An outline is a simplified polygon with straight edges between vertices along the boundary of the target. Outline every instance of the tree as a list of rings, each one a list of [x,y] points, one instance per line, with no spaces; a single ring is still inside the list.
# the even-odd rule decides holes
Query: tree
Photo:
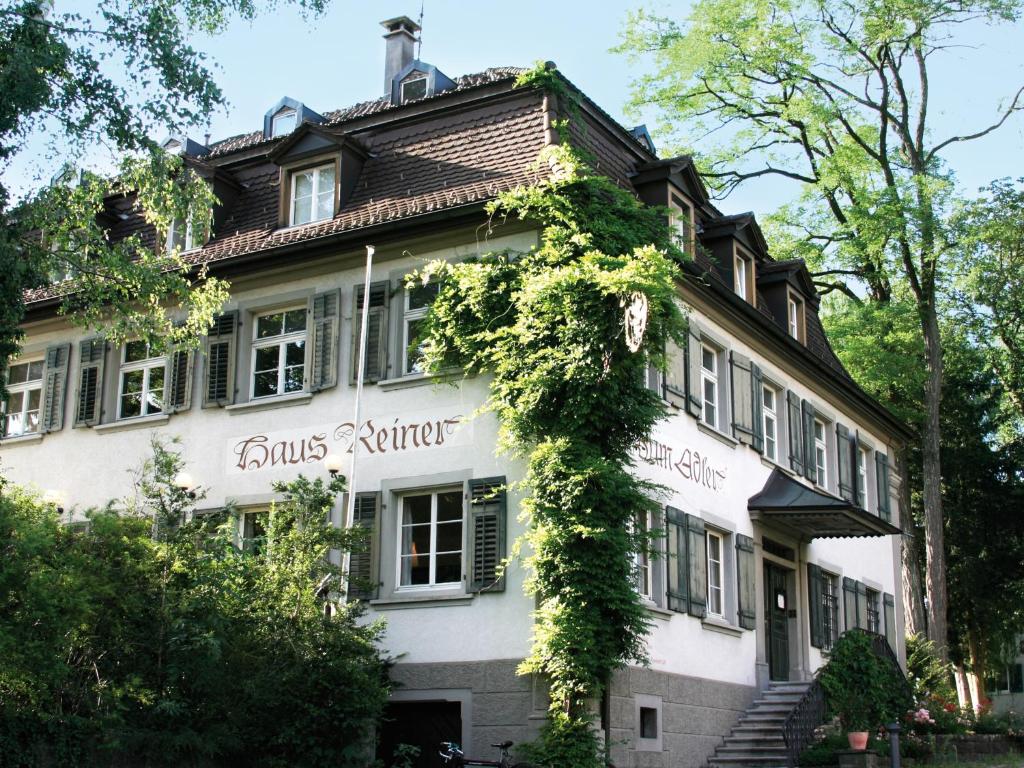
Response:
[[[8,484],[0,498],[0,535],[5,544],[0,566],[0,749],[6,765],[246,765],[259,766],[366,765],[373,746],[368,740],[388,698],[387,662],[377,649],[382,627],[363,622],[361,603],[337,603],[343,577],[328,555],[357,543],[358,532],[333,528],[327,516],[345,481],[298,478],[275,488],[287,498],[268,512],[265,542],[253,552],[237,547],[238,519],[229,511],[195,516],[195,501],[169,482],[182,465],[177,453],[158,443],[140,478],[137,495],[125,509],[113,505],[90,513],[88,527],[62,525],[56,510]]]
[[[203,125],[226,102],[206,63],[206,56],[188,44],[191,32],[217,33],[235,16],[251,19],[264,8],[255,0],[173,0],[164,3],[109,0],[88,14],[56,13],[51,0],[0,0],[0,162],[14,157],[30,138],[45,136],[49,154],[65,160],[69,168],[52,186],[21,201],[12,201],[6,183],[0,183],[0,305],[0,375],[19,342],[25,290],[55,285],[65,315],[73,322],[103,330],[114,341],[140,336],[157,346],[198,339],[226,296],[224,282],[208,279],[202,266],[185,262],[178,251],[166,255],[160,245],[149,245],[137,235],[112,242],[103,223],[105,197],[127,195],[161,234],[175,219],[203,227],[213,201],[206,184],[185,169],[180,159],[163,153],[151,135]],[[72,170],[83,150],[105,148],[118,169],[111,179]],[[328,0],[293,0],[303,13],[320,14]],[[165,307],[177,304],[188,317],[184,326]]]
[[[749,180],[772,175],[802,184],[802,197],[776,213],[779,252],[806,257],[822,292],[843,292],[852,299],[887,303],[898,285],[912,299],[924,351],[921,436],[928,632],[942,655],[946,652],[947,606],[941,484],[940,415],[943,363],[938,307],[946,257],[952,245],[949,231],[953,182],[942,155],[952,145],[976,139],[998,129],[1022,106],[1023,87],[991,122],[961,135],[935,137],[930,121],[931,61],[946,49],[957,26],[973,20],[996,22],[1017,19],[1020,5],[1016,0],[951,3],[940,0],[879,0],[866,5],[848,0],[790,0],[780,3],[761,0],[706,0],[697,4],[685,25],[639,12],[629,18],[620,50],[635,55],[654,54],[655,72],[635,82],[633,105],[658,108],[666,119],[695,135],[714,130],[725,134],[716,153],[704,156],[704,175],[724,193]]]

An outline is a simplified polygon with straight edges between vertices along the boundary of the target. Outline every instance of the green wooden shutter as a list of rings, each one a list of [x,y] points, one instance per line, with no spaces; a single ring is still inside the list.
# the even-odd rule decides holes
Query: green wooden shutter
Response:
[[[678,509],[668,506],[665,511],[665,520],[668,576],[666,592],[666,605],[669,610],[684,613],[688,610],[688,575],[686,515]]]
[[[67,379],[71,350],[71,345],[67,343],[49,346],[46,353],[43,383],[40,431],[45,433],[62,430],[67,386]]]
[[[701,420],[703,412],[703,398],[701,380],[701,335],[700,326],[691,316],[688,321],[686,382],[687,394],[687,408],[690,414]]]
[[[836,430],[837,450],[838,481],[839,493],[842,498],[852,502],[854,498],[854,479],[855,465],[852,460],[851,451],[850,433],[845,425],[837,424]]]
[[[378,596],[379,580],[379,532],[382,500],[380,492],[363,492],[356,494],[352,524],[353,528],[361,529],[366,532],[352,549],[349,561],[349,579],[348,600],[365,600],[374,599]]]
[[[93,426],[100,422],[102,412],[103,376],[106,352],[106,342],[102,339],[94,338],[81,341],[79,346],[80,354],[80,363],[79,384],[76,413],[74,427]]]
[[[235,398],[235,372],[238,314],[235,310],[222,314],[214,319],[205,341],[206,376],[203,397],[203,407],[232,405]]]
[[[471,572],[468,584],[469,592],[500,592],[505,590],[504,570],[507,508],[506,481],[504,477],[471,480],[469,484],[470,494]]]
[[[763,396],[763,375],[760,367],[752,362],[751,366],[752,412],[753,433],[751,446],[757,451],[763,453],[764,447],[764,432],[763,411],[764,407]]]
[[[387,378],[388,360],[388,311],[390,300],[390,285],[388,281],[371,283],[367,325],[366,356],[364,368],[364,382],[373,383]],[[360,284],[354,288],[350,380],[353,385],[356,381],[361,326],[364,286]]]
[[[168,357],[166,383],[167,395],[166,400],[168,413],[172,413],[188,410],[191,406],[194,360],[194,351],[189,349],[178,349],[170,351]]]
[[[338,361],[341,290],[335,289],[310,296],[308,310],[310,335],[309,348],[309,388],[312,393],[336,386],[338,378]]]
[[[802,418],[802,426],[804,446],[803,454],[804,458],[804,476],[813,481],[816,481],[815,437],[814,432],[815,412],[812,404],[804,399],[801,404]]]
[[[792,470],[799,475],[804,474],[804,448],[800,404],[800,399],[793,391],[787,391],[786,399],[787,403],[787,427],[790,465]]]
[[[823,600],[824,585],[820,567],[812,563],[808,563],[807,567],[808,577],[809,620],[810,628],[810,641],[812,646],[820,649],[826,647],[826,636]]]
[[[693,515],[686,515],[687,537],[688,582],[687,586],[688,598],[688,611],[691,615],[702,618],[706,615],[707,603],[707,549],[704,520]]]
[[[867,607],[867,587],[863,582],[856,581],[857,601],[857,626],[864,629],[868,629]]]
[[[883,605],[884,634],[889,645],[894,654],[897,654],[897,640],[895,614],[895,608],[894,595],[884,592],[882,597]]]
[[[667,357],[667,367],[664,379],[664,396],[667,401],[678,408],[683,409],[687,407],[686,383],[687,379],[687,357],[685,349],[673,342],[669,342],[666,349]]]
[[[732,426],[733,437],[745,444],[753,446],[754,442],[755,421],[753,391],[753,378],[750,358],[732,350],[730,354],[730,383]]]
[[[875,451],[876,473],[876,482],[878,501],[878,508],[879,516],[887,522],[891,520],[891,510],[890,489],[888,457],[886,453],[879,451]]]
[[[847,630],[861,626],[858,622],[859,618],[857,585],[856,581],[847,577],[843,577],[843,594],[845,627]]]
[[[739,626],[745,629],[754,629],[756,625],[754,540],[750,537],[742,534],[736,534],[736,541],[738,616]]]

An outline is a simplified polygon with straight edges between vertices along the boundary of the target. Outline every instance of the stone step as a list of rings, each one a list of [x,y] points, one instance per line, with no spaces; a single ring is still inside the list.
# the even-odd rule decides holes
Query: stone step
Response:
[[[730,747],[736,747],[741,748],[747,746],[767,746],[779,748],[785,748],[785,742],[780,733],[774,736],[752,735],[738,735],[734,732],[725,738],[724,745]]]
[[[793,710],[794,704],[784,702],[764,701],[755,701],[748,711],[755,712],[781,712],[787,714]]]
[[[765,724],[773,724],[780,728],[784,724],[786,717],[786,713],[775,713],[752,711],[742,714],[739,719],[739,723],[750,724],[756,723]]]
[[[768,726],[741,724],[733,728],[732,735],[744,738],[768,737],[773,738],[782,738],[782,730],[779,728]]]
[[[787,768],[788,759],[771,756],[772,757],[760,756],[732,756],[728,757],[713,757],[709,759],[709,764],[713,766],[718,765],[725,766],[729,766],[733,768],[745,768],[749,766],[757,766],[757,768]]]
[[[725,757],[739,755],[768,756],[779,756],[784,757],[788,754],[785,746],[765,745],[752,745],[748,746],[723,746],[716,752],[716,756]]]

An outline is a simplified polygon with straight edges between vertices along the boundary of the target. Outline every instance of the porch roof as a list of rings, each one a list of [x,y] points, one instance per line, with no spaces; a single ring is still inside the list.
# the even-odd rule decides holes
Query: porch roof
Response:
[[[748,499],[748,507],[752,520],[770,523],[789,530],[803,539],[849,537],[881,536],[901,533],[899,528],[849,501],[808,487],[794,479],[775,467],[761,491]]]

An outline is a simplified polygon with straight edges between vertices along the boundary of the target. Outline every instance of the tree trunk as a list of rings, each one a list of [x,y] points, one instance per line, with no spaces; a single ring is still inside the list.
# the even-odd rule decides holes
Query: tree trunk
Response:
[[[984,704],[985,699],[983,683],[983,678],[986,665],[986,647],[984,641],[980,638],[976,629],[970,628],[967,632],[967,641],[969,660],[968,681],[971,687],[971,693],[975,715],[979,714]]]
[[[965,671],[962,664],[956,664],[953,668],[959,707],[964,711],[971,706],[970,692]]]
[[[940,410],[943,368],[940,334],[933,295],[921,302],[920,310],[926,357],[926,376],[924,397],[925,413],[922,446],[922,476],[925,529],[926,580],[928,636],[933,642],[940,657],[944,662],[948,661],[946,568],[945,564],[944,527],[940,449]]]
[[[901,568],[902,598],[904,610],[905,634],[909,636],[927,633],[923,601],[919,545],[916,526],[911,509],[909,469],[905,449],[896,456],[898,474],[900,478],[899,497],[899,523],[903,533],[901,537]]]

